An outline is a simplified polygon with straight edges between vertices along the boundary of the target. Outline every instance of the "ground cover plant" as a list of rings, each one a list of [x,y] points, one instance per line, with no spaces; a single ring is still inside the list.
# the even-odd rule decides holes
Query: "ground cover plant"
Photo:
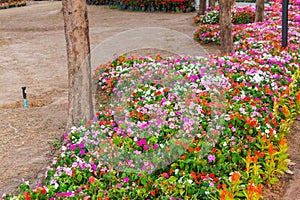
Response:
[[[4,198],[27,199],[189,199],[258,199],[262,197],[262,185],[278,182],[278,175],[285,172],[288,159],[285,137],[296,114],[300,112],[300,88],[299,23],[290,18],[289,47],[285,49],[281,48],[278,24],[280,8],[279,4],[274,3],[270,9],[273,13],[273,23],[269,22],[246,25],[239,30],[235,45],[236,52],[227,56],[212,56],[208,59],[184,56],[176,58],[127,57],[123,56],[116,57],[112,62],[100,67],[95,71],[95,79],[103,91],[113,99],[106,105],[101,105],[95,119],[90,122],[83,122],[64,135],[65,141],[58,157],[54,158],[45,175],[46,181],[32,189],[26,181],[20,187],[22,193],[17,198],[7,194]],[[299,15],[298,7],[290,6],[291,16]],[[134,129],[139,129],[136,135]],[[110,104],[114,105],[111,109]]]

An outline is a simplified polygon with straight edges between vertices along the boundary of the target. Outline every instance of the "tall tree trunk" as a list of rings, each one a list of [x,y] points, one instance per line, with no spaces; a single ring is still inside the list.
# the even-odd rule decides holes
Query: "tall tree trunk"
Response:
[[[68,73],[68,85],[69,89],[68,98],[68,127],[76,124],[78,120],[84,119],[88,120],[93,118],[93,103],[92,99],[91,78],[90,50],[89,31],[89,26],[86,2],[85,0],[62,0],[63,8],[64,25],[67,51]]]
[[[216,2],[216,0],[209,0],[209,6],[212,10],[215,6]]]
[[[262,22],[264,19],[264,0],[256,0],[256,4],[255,17],[255,22]]]
[[[206,4],[206,0],[200,0],[199,10],[198,14],[200,15],[204,15],[204,14],[206,10],[206,6],[207,8]]]
[[[220,22],[219,20],[220,25],[220,29],[221,49],[221,53],[223,53],[223,54],[232,52],[234,50],[233,46],[232,27],[231,7],[233,4],[233,0],[219,0],[220,14]]]

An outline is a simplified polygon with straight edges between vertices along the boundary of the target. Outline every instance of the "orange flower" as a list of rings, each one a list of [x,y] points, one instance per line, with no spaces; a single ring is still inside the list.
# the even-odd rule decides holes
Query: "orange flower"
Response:
[[[239,180],[241,176],[239,172],[233,172],[231,176],[231,180],[234,184],[235,183]]]
[[[299,92],[296,96],[297,102],[300,103],[300,94]]]
[[[268,148],[268,151],[271,156],[274,152],[273,151],[273,143],[271,143]]]
[[[153,190],[149,193],[154,197],[155,197],[155,190]]]

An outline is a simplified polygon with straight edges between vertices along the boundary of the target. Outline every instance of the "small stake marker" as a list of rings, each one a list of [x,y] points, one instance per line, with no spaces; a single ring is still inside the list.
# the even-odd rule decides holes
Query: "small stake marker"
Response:
[[[26,87],[22,87],[23,98],[24,108],[28,108],[26,97]]]

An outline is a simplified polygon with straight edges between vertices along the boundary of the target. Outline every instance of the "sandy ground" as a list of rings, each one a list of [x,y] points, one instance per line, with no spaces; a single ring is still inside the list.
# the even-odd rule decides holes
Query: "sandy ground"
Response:
[[[29,2],[29,6],[4,10],[0,10],[0,126],[0,195],[5,192],[16,192],[20,182],[24,179],[36,184],[40,181],[53,153],[53,142],[60,139],[65,130],[67,114],[67,76],[66,51],[61,8],[61,2]],[[109,60],[116,54],[127,52],[147,54],[153,53],[149,48],[166,55],[180,54],[193,55],[203,55],[220,53],[216,47],[207,46],[203,47],[192,40],[194,27],[192,23],[192,18],[196,13],[148,13],[124,12],[110,9],[106,7],[89,6],[90,34],[93,70],[100,64]],[[292,181],[286,192],[287,199],[300,199],[300,157],[296,150],[300,150],[299,129],[299,121],[293,130],[293,139],[298,138],[297,142],[291,145],[295,164],[292,168],[296,175],[289,177]],[[28,109],[22,108],[22,86],[27,86]],[[268,199],[282,199],[283,194],[274,194],[274,198]]]

